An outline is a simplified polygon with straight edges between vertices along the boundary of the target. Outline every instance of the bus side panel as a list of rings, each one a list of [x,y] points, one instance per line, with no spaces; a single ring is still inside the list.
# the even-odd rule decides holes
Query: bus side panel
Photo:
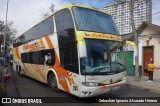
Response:
[[[70,93],[74,95],[79,96],[80,90],[80,80],[79,75],[68,71],[67,73],[66,71],[66,77],[67,85],[69,88]]]
[[[19,70],[19,66],[21,62],[20,49],[21,51],[20,47],[21,46],[14,48],[13,49],[13,69],[14,71],[18,71]]]

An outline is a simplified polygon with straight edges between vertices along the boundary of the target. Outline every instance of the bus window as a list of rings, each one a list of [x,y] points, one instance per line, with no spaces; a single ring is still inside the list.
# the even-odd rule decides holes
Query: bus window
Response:
[[[38,24],[38,25],[34,27],[34,39],[40,38],[42,35],[42,24]]]
[[[57,28],[58,39],[60,48],[62,47],[68,43],[71,43],[69,42],[75,41],[75,37],[74,26],[72,18],[70,13],[68,9],[63,9],[65,10],[62,10],[55,14],[56,30]]]
[[[54,49],[50,49],[48,50],[44,50],[32,52],[24,53],[21,54],[22,62],[25,63],[35,64],[40,65],[44,65],[53,66],[55,63],[55,58]]]
[[[62,48],[60,49],[61,53],[60,56],[61,56],[60,60],[61,58],[61,63],[64,68],[71,71],[72,72],[79,74],[78,73],[78,59],[77,48],[75,44],[73,44],[68,46],[64,48]]]
[[[42,28],[43,36],[50,34],[52,34],[54,32],[54,28],[52,16],[48,18],[42,22]]]
[[[63,67],[64,68],[71,71],[72,72],[79,74],[78,73],[78,57],[77,46],[77,42],[75,40],[75,33],[73,21],[70,13],[68,9],[64,9],[55,14],[56,30],[57,28],[58,40],[59,45],[60,57],[61,63]]]
[[[75,21],[76,26],[77,30],[82,31],[89,31],[96,32],[107,33],[112,34],[119,35],[119,33],[111,16],[107,14],[104,14],[104,13],[89,9],[87,9],[79,7],[74,7],[73,9]]]
[[[25,33],[26,38],[26,42],[28,42],[32,40],[33,40],[34,35],[33,37],[34,34],[34,30],[32,29],[28,31]]]

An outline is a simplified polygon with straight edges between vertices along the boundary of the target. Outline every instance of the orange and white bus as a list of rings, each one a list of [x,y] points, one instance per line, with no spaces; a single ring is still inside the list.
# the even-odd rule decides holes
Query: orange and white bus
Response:
[[[20,75],[25,75],[44,83],[48,84],[51,89],[55,91],[59,89],[79,97],[91,97],[99,95],[104,94],[112,90],[115,90],[126,84],[126,75],[124,63],[123,46],[121,37],[110,15],[104,12],[97,9],[85,6],[75,5],[68,5],[56,12],[46,18],[18,37],[15,41],[13,51],[13,55],[14,59],[13,64],[13,69]]]

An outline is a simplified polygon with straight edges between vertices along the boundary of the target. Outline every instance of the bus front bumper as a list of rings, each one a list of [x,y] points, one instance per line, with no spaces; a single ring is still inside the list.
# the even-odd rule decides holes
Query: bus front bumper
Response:
[[[108,92],[112,91],[117,90],[123,86],[126,86],[126,80],[126,79],[119,82],[113,84],[100,86],[92,87],[82,86],[80,98],[81,96],[82,98],[85,97],[92,97],[105,94]]]

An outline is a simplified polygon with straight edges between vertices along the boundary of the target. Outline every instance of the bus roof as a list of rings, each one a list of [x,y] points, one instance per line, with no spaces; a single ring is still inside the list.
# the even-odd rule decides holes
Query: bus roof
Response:
[[[99,10],[98,8],[86,6],[77,4],[71,4],[64,6],[60,9],[51,14],[43,19],[32,27],[28,29],[28,30],[21,34],[16,38],[15,39],[15,40],[19,38],[25,33],[40,23],[49,17],[53,15],[59,11],[65,8],[67,8],[71,9],[73,7],[79,7],[86,8],[94,10],[101,12],[102,12],[109,15],[109,14],[102,10]]]

